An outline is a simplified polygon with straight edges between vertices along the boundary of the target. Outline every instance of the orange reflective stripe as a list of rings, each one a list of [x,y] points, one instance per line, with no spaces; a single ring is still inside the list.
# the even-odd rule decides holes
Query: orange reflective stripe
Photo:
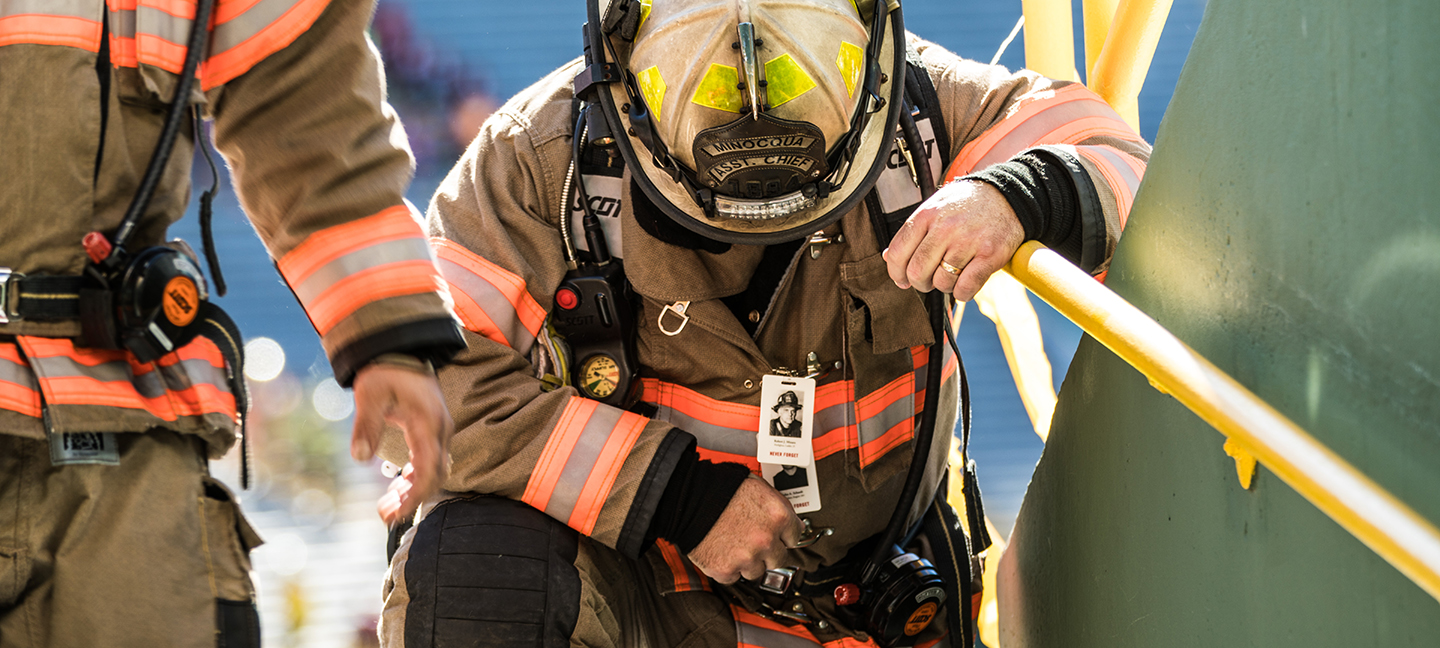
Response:
[[[228,22],[244,13],[262,0],[220,0],[216,5],[214,9],[213,24],[220,24]]]
[[[323,336],[342,320],[366,305],[386,298],[440,291],[444,288],[433,263],[426,260],[393,263],[357,273],[336,282],[317,297],[305,304],[306,310],[319,333]]]
[[[648,378],[641,381],[641,400],[656,406],[655,418],[673,425],[695,436],[697,440],[697,451],[704,460],[742,463],[758,473],[759,465],[756,459],[758,452],[757,432],[760,422],[760,407],[711,399],[685,387]]]
[[[155,363],[140,364],[126,351],[76,348],[70,339],[21,336],[19,340],[36,369],[36,381],[47,402],[53,405],[94,405],[143,410],[165,421],[175,421],[179,417],[219,413],[236,418],[236,402],[223,379],[207,381],[207,376],[188,372],[180,363],[198,362],[216,369],[219,376],[223,376],[224,363],[217,347],[208,339],[200,338]],[[170,372],[168,380],[156,373],[158,366]],[[172,384],[189,385],[182,389],[171,389]]]
[[[0,408],[36,418],[41,416],[41,401],[34,375],[15,344],[0,343]]]
[[[167,422],[174,422],[179,417],[167,396],[148,398],[141,395],[131,384],[123,382],[104,382],[88,377],[43,378],[38,379],[49,405],[98,405],[143,410]]]
[[[746,648],[813,648],[821,645],[809,632],[800,627],[786,626],[751,612],[735,604],[730,605],[736,628],[737,647]]]
[[[760,418],[760,407],[733,403],[710,398],[683,386],[647,378],[642,380],[643,392],[642,398],[657,405],[670,407],[695,419],[726,428],[757,432]]]
[[[320,230],[309,235],[303,242],[280,259],[277,266],[304,306],[317,330],[323,335],[355,311],[371,303],[390,297],[441,291],[444,285],[426,247],[421,229],[405,205],[398,205],[371,216]]]
[[[40,392],[11,382],[0,380],[0,408],[39,419],[42,415]]]
[[[193,0],[137,0],[132,8],[146,7],[158,10],[182,19],[193,20],[198,4]]]
[[[1146,167],[1145,163],[1110,146],[1103,145],[1075,146],[1078,154],[1082,156],[1097,167],[1115,195],[1118,207],[1120,225],[1123,230],[1126,223]]]
[[[674,591],[690,591],[694,589],[691,585],[688,572],[685,568],[678,550],[673,544],[663,539],[656,539],[656,545],[671,571],[674,584]]]
[[[158,364],[164,368],[188,360],[203,360],[216,367],[225,368],[224,356],[214,342],[207,338],[197,337],[194,341],[159,359]]]
[[[99,21],[67,16],[32,14],[20,14],[0,18],[0,46],[19,44],[36,44],[74,47],[92,52],[98,52],[100,43],[101,25]]]
[[[540,510],[544,511],[560,479],[570,450],[575,446],[590,416],[599,405],[598,401],[584,399],[577,396],[570,399],[551,433],[522,496],[521,500]]]
[[[440,272],[448,283],[458,311],[468,329],[524,353],[529,350],[544,323],[547,313],[529,292],[523,278],[447,239],[431,238],[429,242],[435,251]]]
[[[131,37],[123,37],[112,34],[111,39],[111,54],[112,64],[117,67],[138,67],[138,61],[135,38]]]
[[[50,338],[25,336],[22,338],[26,354],[31,358],[39,358],[65,356],[83,365],[92,366],[113,362],[130,362],[131,355],[127,351],[80,348],[75,347],[72,340],[64,338]]]
[[[856,425],[852,421],[853,417],[854,385],[853,380],[844,380],[817,386],[814,409],[815,435],[812,439],[812,450],[816,461],[855,446],[858,434]]]
[[[585,534],[592,532],[622,466],[645,427],[646,419],[636,414],[580,397],[571,397],[546,443],[521,500]]]
[[[397,205],[367,217],[316,231],[278,261],[277,266],[290,284],[295,285],[301,284],[315,271],[347,254],[378,243],[413,237],[424,237],[421,228],[404,205]]]
[[[466,293],[462,286],[447,280],[456,314],[465,328],[502,345],[511,346],[509,341],[499,327],[480,305]]]
[[[328,0],[298,0],[284,14],[238,44],[214,53],[205,63],[202,76],[202,88],[207,90],[240,76],[269,55],[287,46],[308,29],[328,5]],[[243,16],[243,12],[216,27],[217,41],[221,31],[227,25]]]
[[[237,406],[233,395],[210,384],[197,384],[188,389],[169,391],[174,411],[181,416],[199,416],[210,413],[223,413],[238,422]]]
[[[993,163],[1006,160],[1023,150],[1039,144],[1072,144],[1096,135],[1108,135],[1128,139],[1136,138],[1135,134],[1109,105],[1082,85],[1072,84],[1050,93],[1044,93],[1022,105],[1010,115],[995,124],[979,137],[965,145],[951,165],[945,179],[949,181]]]
[[[598,458],[589,472],[567,525],[588,536],[593,530],[614,483],[631,450],[643,431],[646,423],[645,417],[629,412],[623,412],[618,422],[606,437]]]
[[[173,43],[159,36],[144,33],[140,33],[133,39],[136,62],[155,66],[173,74],[178,74],[182,71],[187,49],[186,45]]]
[[[873,640],[864,642],[859,641],[853,638],[845,637],[838,640],[827,642],[822,645],[826,648],[880,648]],[[944,637],[941,638],[923,645],[925,646],[932,646]]]

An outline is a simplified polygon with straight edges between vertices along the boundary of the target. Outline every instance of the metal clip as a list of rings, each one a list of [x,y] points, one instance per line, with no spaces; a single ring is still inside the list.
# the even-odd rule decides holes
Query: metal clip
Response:
[[[808,547],[816,543],[819,539],[833,535],[835,530],[833,527],[826,527],[812,528],[810,519],[802,519],[805,528],[800,537],[790,548],[803,548]]]
[[[844,243],[844,238],[843,234],[837,234],[833,237],[829,237],[822,231],[811,235],[808,241],[810,248],[810,257],[817,260],[826,245]]]
[[[687,312],[690,301],[678,301],[664,307],[657,320],[657,325],[662,333],[672,337],[678,335],[685,327],[689,320]],[[681,318],[680,324],[673,330],[667,330],[664,321],[666,314],[672,312]]]
[[[14,272],[9,267],[0,267],[0,324],[4,324],[9,323],[12,316],[9,310],[10,285],[10,279],[23,277],[23,274]]]
[[[917,169],[911,153],[908,147],[903,139],[897,137],[895,145],[905,160],[912,180],[916,187],[920,186]]]

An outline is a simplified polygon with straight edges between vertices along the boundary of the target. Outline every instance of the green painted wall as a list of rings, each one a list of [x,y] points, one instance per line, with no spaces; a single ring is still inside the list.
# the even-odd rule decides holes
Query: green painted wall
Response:
[[[1151,165],[1107,284],[1434,523],[1440,523],[1440,1],[1211,0],[1159,135]],[[1064,383],[1050,440],[1030,486],[1004,563],[1002,645],[1059,647],[1440,646],[1440,605],[1262,467],[1251,490],[1241,490],[1220,434],[1087,336]]]

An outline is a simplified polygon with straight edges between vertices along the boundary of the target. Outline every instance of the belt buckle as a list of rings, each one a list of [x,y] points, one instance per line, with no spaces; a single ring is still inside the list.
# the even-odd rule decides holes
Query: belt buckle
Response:
[[[0,324],[6,324],[11,321],[12,317],[18,319],[18,315],[12,315],[9,310],[10,279],[15,278],[23,277],[23,273],[13,272],[9,267],[0,267]]]

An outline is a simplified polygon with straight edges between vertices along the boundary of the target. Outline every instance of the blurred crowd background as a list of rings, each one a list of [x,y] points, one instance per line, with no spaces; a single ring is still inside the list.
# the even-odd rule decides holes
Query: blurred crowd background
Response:
[[[251,430],[257,478],[251,490],[241,493],[246,512],[267,543],[254,554],[264,645],[349,648],[375,645],[374,632],[385,568],[385,532],[373,505],[387,483],[378,464],[356,465],[348,455],[353,398],[335,382],[311,326],[242,213],[224,177],[215,217],[218,248],[231,293],[219,302],[235,317],[246,337],[247,376],[253,391]],[[380,0],[371,31],[385,64],[390,100],[403,120],[418,164],[409,199],[423,210],[436,187],[489,114],[508,97],[580,53],[583,0],[529,0],[525,2],[463,2],[456,0]],[[1042,448],[1017,395],[991,322],[971,308],[958,338],[971,379],[974,423],[972,444],[990,517],[1007,536]],[[907,0],[903,9],[908,29],[967,58],[989,61],[1021,15],[1020,1]],[[1152,143],[1204,9],[1204,0],[1176,0],[1139,103],[1143,136]],[[1058,389],[1080,337],[1079,329],[1034,298]],[[238,461],[234,453],[213,465],[216,475],[238,489]],[[1012,69],[1023,66],[1023,36],[1010,46],[999,62]],[[197,220],[192,214],[172,229],[172,236],[199,241]],[[1075,1],[1077,61],[1083,60],[1079,1]],[[209,168],[197,163],[196,188],[209,187]]]

